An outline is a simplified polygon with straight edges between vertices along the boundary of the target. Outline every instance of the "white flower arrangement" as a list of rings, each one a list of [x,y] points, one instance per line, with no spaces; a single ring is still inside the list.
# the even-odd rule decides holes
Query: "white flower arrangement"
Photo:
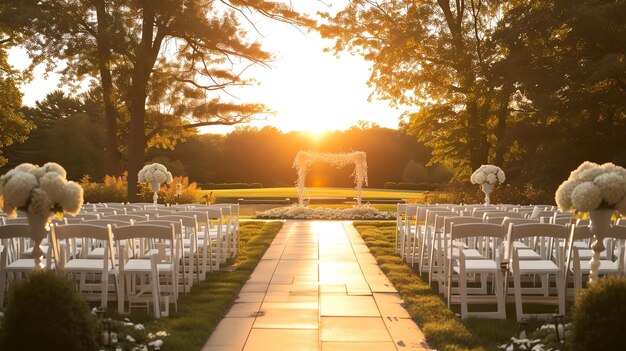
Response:
[[[571,172],[569,178],[560,185],[556,192],[555,197],[557,204],[562,211],[576,210],[582,212],[588,212],[597,209],[616,209],[622,214],[626,213],[626,169],[615,165],[611,163],[607,163],[600,165],[585,160],[576,170]]]
[[[75,215],[79,213],[83,200],[83,189],[78,183],[66,180],[67,173],[63,167],[55,163],[50,162],[41,167],[26,163],[21,164],[0,177],[0,203],[2,207],[2,211],[13,217],[17,215],[16,210],[21,210],[31,214],[35,214],[46,217],[54,213]]]
[[[500,183],[504,183],[506,179],[505,174],[499,167],[492,165],[481,165],[472,175],[470,179],[472,184],[476,184],[480,185],[484,184],[488,184],[492,185],[498,182]]]
[[[396,212],[380,211],[373,207],[366,205],[340,209],[334,208],[313,208],[296,204],[288,207],[281,207],[255,213],[257,218],[269,218],[292,219],[334,219],[357,220],[372,219],[387,220],[396,218]]]
[[[161,164],[157,163],[146,165],[139,171],[138,176],[138,180],[139,182],[151,184],[156,183],[161,184],[165,183],[168,184],[172,183],[173,179],[172,174],[168,171],[166,167]]]

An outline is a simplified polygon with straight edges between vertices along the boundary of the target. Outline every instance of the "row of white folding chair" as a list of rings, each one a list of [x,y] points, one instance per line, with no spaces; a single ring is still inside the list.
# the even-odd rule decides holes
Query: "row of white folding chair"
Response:
[[[449,239],[444,241],[451,243],[462,238],[483,238],[474,242],[490,242],[489,249],[484,253],[491,252],[493,257],[485,255],[481,258],[465,256],[468,242],[455,244],[458,249],[456,255],[446,248],[445,252],[448,253],[447,294],[449,303],[460,302],[462,319],[473,315],[485,317],[505,318],[504,306],[506,287],[503,283],[501,267],[503,260],[502,240],[505,236],[505,226],[491,223],[473,223],[455,224],[451,221],[450,235]],[[513,241],[529,237],[546,236],[566,240],[568,231],[565,226],[538,223],[516,224],[510,223],[506,231],[508,236],[512,241],[504,242],[512,253],[509,263],[509,268],[513,277],[513,290],[515,298],[516,312],[518,320],[532,316],[545,317],[545,315],[533,315],[524,313],[523,306],[527,302],[557,304],[560,312],[564,313],[565,303],[564,288],[565,278],[563,267],[549,259],[541,260],[520,260],[518,253],[521,250],[513,249]],[[469,313],[467,306],[470,302],[479,303],[494,303],[498,309],[494,312]],[[542,284],[540,288],[522,286],[522,276],[541,276]],[[471,290],[467,285],[468,275],[480,275],[481,288]],[[488,295],[482,285],[486,283],[485,275],[494,276],[491,282],[494,295]],[[550,289],[550,276],[554,276],[556,284],[556,289]],[[453,276],[458,277],[458,289],[453,288]],[[480,251],[485,249],[474,245],[471,249]],[[550,291],[556,291],[556,296],[551,296]]]
[[[621,226],[615,223],[605,235],[605,245],[606,249],[600,254],[600,265],[598,269],[598,276],[604,276],[614,275],[617,276],[624,276],[626,269],[626,260],[625,256],[626,226]],[[589,276],[591,265],[590,261],[594,251],[588,245],[592,238],[591,229],[587,226],[571,226],[571,238],[576,241],[582,242],[584,245],[575,245],[575,241],[571,246],[572,251],[570,261],[568,274],[573,275],[574,287],[573,292],[570,296],[576,296],[583,285],[584,278]]]
[[[27,246],[30,241],[30,225],[23,223],[14,223],[0,226],[0,310],[3,310],[3,304],[6,293],[13,282],[23,279],[27,273],[33,270],[35,263],[31,256],[25,254],[28,248]],[[49,268],[52,260],[47,260]],[[50,257],[49,250],[47,256]]]
[[[235,258],[238,252],[239,242],[238,232],[239,228],[239,204],[217,204],[209,205],[187,204],[181,204],[179,205],[173,205],[165,207],[161,206],[153,208],[146,206],[144,210],[131,212],[133,213],[152,214],[157,213],[161,215],[175,214],[182,211],[194,211],[217,210],[221,210],[222,221],[219,223],[222,227],[220,232],[224,242],[219,244],[222,251],[220,256],[223,263],[228,258]],[[213,221],[209,221],[209,230],[213,236],[218,235],[217,226],[217,221],[212,217]]]
[[[105,227],[89,224],[72,224],[53,227],[52,232],[54,255],[59,271],[66,274],[77,273],[91,273],[99,278],[98,288],[102,305],[106,307],[109,291],[108,276],[113,274],[115,278],[119,313],[125,313],[125,299],[130,309],[135,302],[152,303],[156,318],[168,315],[170,302],[177,306],[179,279],[179,248],[176,236],[175,222],[167,222],[137,223],[133,225],[114,227],[113,230],[109,224]],[[80,255],[70,253],[72,242],[78,238],[89,238],[105,242],[104,254],[101,259],[80,258]],[[163,312],[161,312],[161,302],[165,303]],[[65,245],[60,245],[60,241],[65,241]],[[114,255],[114,246],[117,258]]]

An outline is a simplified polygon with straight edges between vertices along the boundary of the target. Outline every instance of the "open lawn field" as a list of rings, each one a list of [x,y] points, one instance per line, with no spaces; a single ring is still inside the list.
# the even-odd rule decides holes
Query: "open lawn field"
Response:
[[[213,193],[213,196],[217,198],[297,198],[296,187],[283,187],[281,188],[267,188],[245,189],[224,189],[214,190],[208,189],[203,191],[207,194]],[[405,199],[417,201],[423,199],[424,191],[397,190],[379,189],[363,189],[362,196],[365,199],[369,198],[388,199]],[[311,187],[306,189],[306,195],[309,197],[354,197],[358,194],[354,188]]]

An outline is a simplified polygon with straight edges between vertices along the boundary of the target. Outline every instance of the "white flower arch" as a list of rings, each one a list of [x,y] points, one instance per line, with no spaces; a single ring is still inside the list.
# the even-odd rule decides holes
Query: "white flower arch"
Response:
[[[361,205],[361,193],[364,183],[367,187],[368,182],[367,171],[366,153],[361,151],[357,151],[349,153],[324,153],[308,151],[300,151],[296,156],[294,160],[293,167],[297,170],[298,176],[296,183],[296,187],[300,205],[303,205],[303,201],[306,185],[306,177],[311,165],[318,162],[323,162],[334,166],[340,168],[352,163],[356,164],[353,174],[357,192],[357,199],[358,205]]]

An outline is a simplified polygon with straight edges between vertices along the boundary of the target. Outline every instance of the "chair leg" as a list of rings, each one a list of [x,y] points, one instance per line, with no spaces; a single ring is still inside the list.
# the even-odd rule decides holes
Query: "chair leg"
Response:
[[[516,269],[513,273],[514,288],[515,300],[517,320],[520,321],[524,316],[523,311],[521,291],[521,278],[518,270]]]

